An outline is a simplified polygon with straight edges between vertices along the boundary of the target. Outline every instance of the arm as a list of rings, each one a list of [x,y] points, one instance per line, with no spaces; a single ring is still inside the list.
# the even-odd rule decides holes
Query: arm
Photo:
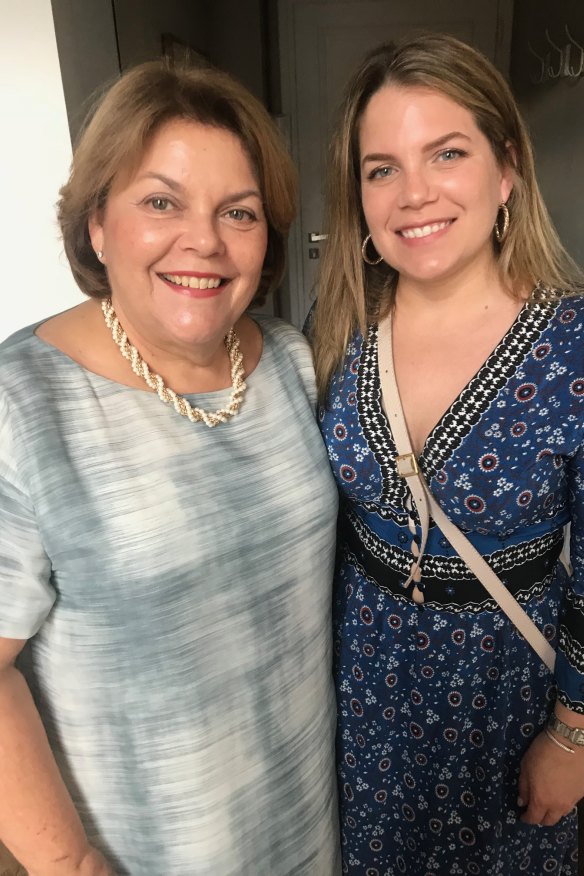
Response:
[[[29,876],[112,876],[112,872],[100,855],[90,847],[81,823],[54,761],[42,724],[26,682],[13,663],[24,645],[23,640],[0,638],[0,774],[2,778],[2,793],[0,797],[0,835],[10,850],[28,871]]]
[[[570,812],[576,804],[584,795],[584,748],[567,743],[563,738],[552,733],[557,740],[573,749],[573,753],[564,750],[549,739],[546,733],[542,732],[536,737],[523,758],[518,788],[518,805],[527,807],[520,819],[527,823],[548,826],[556,825],[559,819]],[[558,718],[572,727],[584,727],[583,717],[563,708],[557,703],[555,709]]]
[[[91,849],[78,816],[60,775],[31,694],[22,674],[15,667],[15,661],[27,639],[35,634],[51,611],[56,597],[50,581],[52,564],[43,547],[33,501],[20,470],[24,467],[17,448],[29,448],[25,435],[16,435],[6,398],[0,393],[0,778],[0,838],[29,872],[29,876],[111,876],[112,872],[98,853]]]
[[[569,727],[584,729],[584,450],[582,446],[567,465],[571,526],[570,551],[574,574],[568,583],[564,597],[563,614],[560,625],[556,668],[557,698],[554,709],[556,716]],[[546,733],[539,734],[524,757],[519,784],[519,797],[527,808],[521,819],[528,823],[553,825],[584,796],[584,747],[573,744],[549,730],[557,742],[552,741]],[[573,753],[562,749],[561,744],[573,749]]]

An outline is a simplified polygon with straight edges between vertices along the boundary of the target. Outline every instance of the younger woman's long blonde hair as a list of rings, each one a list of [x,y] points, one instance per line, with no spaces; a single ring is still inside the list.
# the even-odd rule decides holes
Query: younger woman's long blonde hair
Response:
[[[536,181],[532,146],[528,133],[510,89],[504,78],[481,53],[451,36],[439,34],[424,34],[393,44],[384,44],[366,56],[348,83],[330,148],[325,207],[325,225],[329,235],[317,284],[318,293],[311,329],[320,399],[324,399],[331,378],[340,365],[351,333],[358,328],[364,335],[370,324],[385,316],[393,303],[398,275],[385,261],[376,266],[365,265],[361,252],[362,241],[368,232],[361,204],[359,137],[360,121],[371,97],[381,88],[388,85],[431,88],[442,93],[470,111],[501,165],[511,162],[514,167],[514,187],[507,203],[511,218],[510,227],[501,245],[494,242],[503,281],[511,291],[529,282],[534,287],[538,281],[547,287],[577,291],[582,287],[583,275],[563,247],[549,217]]]

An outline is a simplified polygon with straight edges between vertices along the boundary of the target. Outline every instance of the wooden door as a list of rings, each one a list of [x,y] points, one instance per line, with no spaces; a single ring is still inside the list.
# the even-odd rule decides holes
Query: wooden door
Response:
[[[398,38],[416,29],[447,32],[477,46],[504,72],[508,72],[511,31],[512,0],[373,0],[279,0],[280,43],[283,111],[289,124],[291,148],[300,173],[300,214],[290,239],[289,300],[283,312],[291,321],[300,327],[309,308],[323,241],[310,241],[310,236],[322,233],[322,191],[325,169],[325,159],[332,121],[348,76],[366,51],[383,42]]]

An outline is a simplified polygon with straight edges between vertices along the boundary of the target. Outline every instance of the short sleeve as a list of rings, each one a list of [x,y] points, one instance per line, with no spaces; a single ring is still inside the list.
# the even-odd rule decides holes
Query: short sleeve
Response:
[[[57,594],[50,583],[51,565],[42,545],[33,503],[24,483],[24,479],[17,462],[17,442],[7,400],[0,391],[0,636],[8,638],[27,639],[36,633],[51,610]]]

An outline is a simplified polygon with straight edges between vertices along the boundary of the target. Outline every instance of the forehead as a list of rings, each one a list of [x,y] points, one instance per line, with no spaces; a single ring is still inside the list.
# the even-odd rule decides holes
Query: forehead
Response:
[[[160,160],[177,160],[186,159],[195,160],[220,156],[240,166],[245,165],[251,172],[251,164],[240,138],[233,132],[220,127],[184,119],[175,119],[162,124],[150,138],[145,147],[139,162],[141,166]]]
[[[365,142],[383,137],[398,143],[403,140],[411,146],[422,145],[448,133],[457,131],[471,137],[478,137],[482,136],[470,111],[440,91],[424,87],[410,87],[394,85],[387,85],[378,90],[371,98],[364,111],[359,128],[359,137],[362,149]]]
[[[247,152],[240,138],[230,130],[192,120],[178,118],[162,123],[148,138],[141,149],[120,168],[113,181],[111,189],[118,190],[131,184],[144,174],[160,172],[182,182],[199,175],[215,177],[219,174],[226,179],[231,178],[257,184],[257,175]]]

